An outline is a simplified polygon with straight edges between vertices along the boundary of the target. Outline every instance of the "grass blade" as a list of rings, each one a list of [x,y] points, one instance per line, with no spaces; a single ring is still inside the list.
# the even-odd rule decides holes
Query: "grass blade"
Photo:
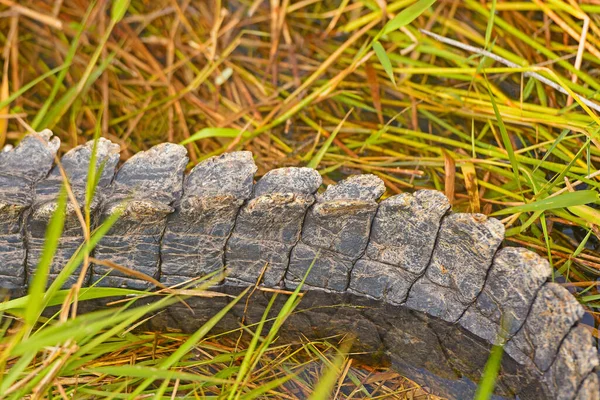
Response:
[[[95,4],[94,1],[89,7],[76,32],[74,37],[71,41],[71,43],[60,72],[54,84],[50,93],[42,106],[36,115],[31,125],[32,129],[36,130],[38,129],[48,110],[53,103],[70,68],[75,57],[82,33],[83,33],[87,25],[89,17]],[[64,41],[68,41],[67,37],[63,37]]]
[[[570,207],[589,204],[596,203],[600,200],[598,193],[592,190],[580,190],[582,191],[566,192],[556,196],[550,197],[527,204],[506,208],[496,212],[492,215],[500,215],[513,214],[519,212],[537,212]]]
[[[307,167],[317,169],[322,159],[327,152],[349,115],[352,113],[353,109],[351,109],[342,120],[336,127],[335,129],[327,139],[323,145],[316,154],[307,165]]]
[[[434,4],[436,0],[420,0],[406,8],[397,15],[385,25],[382,31],[384,35],[397,30],[409,24],[422,14],[426,10]]]
[[[346,341],[342,346],[331,364],[320,378],[311,395],[308,400],[326,400],[331,398],[332,391],[336,384],[341,368],[344,363],[347,353],[350,349],[351,341]]]
[[[29,306],[26,308],[25,319],[27,326],[31,328],[37,320],[43,308],[43,303],[44,291],[47,284],[49,270],[61,236],[63,231],[67,201],[67,195],[63,186],[58,197],[55,210],[49,222],[45,237],[44,247],[32,281],[29,287]]]
[[[249,137],[250,133],[248,132],[243,132],[237,129],[229,128],[221,128],[207,127],[209,128],[204,128],[191,135],[190,137],[179,143],[179,144],[184,145],[200,140],[208,138],[235,138],[241,135],[244,138]]]
[[[394,86],[396,86],[393,69],[391,62],[385,50],[379,41],[374,41],[372,46],[380,62],[388,76],[392,82]]]
[[[512,167],[515,180],[519,186],[519,191],[522,192],[520,185],[519,163],[515,157],[515,153],[506,128],[503,121],[490,86],[486,78],[487,88],[491,104],[493,108],[497,123],[501,133],[503,143]]]
[[[503,350],[503,346],[499,345],[493,345],[490,356],[485,366],[482,379],[479,384],[474,400],[486,400],[491,399],[492,395],[493,395],[496,381],[500,368],[502,357],[504,352]]]
[[[484,46],[487,50],[489,48],[489,44],[491,39],[491,35],[494,27],[494,20],[496,12],[496,6],[497,0],[492,0],[492,2],[490,10],[490,16],[487,27],[486,26],[485,39]]]
[[[59,67],[54,68],[41,75],[29,82],[4,100],[0,101],[0,109],[5,107],[9,104],[17,99],[30,90],[49,77],[54,75],[58,73],[66,68],[64,65]]]
[[[212,330],[215,326],[231,309],[236,304],[244,297],[251,288],[247,288],[225,307],[212,317],[199,329],[192,335],[168,357],[159,363],[159,369],[166,370],[170,368],[186,354],[203,338]],[[132,396],[138,395],[156,380],[152,377],[147,379],[138,386],[135,391],[133,391]]]

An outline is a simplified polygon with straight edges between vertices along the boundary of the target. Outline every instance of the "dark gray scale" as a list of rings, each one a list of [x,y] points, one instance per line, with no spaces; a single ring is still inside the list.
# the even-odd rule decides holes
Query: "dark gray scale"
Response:
[[[449,322],[456,322],[476,299],[482,289],[493,258],[504,237],[504,225],[499,221],[481,214],[470,214],[456,213],[444,217],[435,245],[430,264],[422,277],[417,280],[410,290],[406,304],[409,308],[428,313]]]
[[[34,190],[34,185],[46,176],[51,167],[60,144],[58,137],[52,138],[52,132],[47,129],[39,133],[25,136],[18,146],[11,150],[0,152],[0,287],[8,289],[23,288],[26,278],[25,274],[26,252],[23,229],[29,209],[33,202]]]
[[[172,205],[180,199],[182,192],[183,174],[188,161],[185,148],[175,144],[166,143],[152,147],[150,150],[138,153],[124,163],[117,173],[102,211],[102,221],[118,210],[123,210],[122,215],[102,239],[95,249],[95,258],[112,262],[158,279],[160,271],[160,242],[166,226],[167,216],[174,211]],[[153,285],[147,281],[137,278],[120,271],[100,265],[94,265],[92,283],[101,279],[99,286],[145,289]]]
[[[378,207],[377,201],[386,190],[383,181],[375,175],[357,175],[349,178],[335,185],[330,185],[324,193],[317,195],[317,202],[308,212],[302,231],[301,239],[293,249],[285,283],[292,287],[299,284],[314,261],[314,265],[305,282],[306,285],[337,291],[343,291],[347,289],[353,264],[364,253],[369,237],[371,224]]]
[[[511,338],[521,327],[525,321],[535,297],[542,286],[551,275],[551,269],[548,262],[537,254],[524,248],[512,247],[506,247],[497,253],[487,277],[484,287],[476,302],[472,304],[458,322],[465,328],[492,343],[496,344]]]
[[[161,247],[161,282],[168,286],[223,269],[226,242],[230,235],[235,223],[236,217],[241,206],[252,195],[253,177],[257,170],[251,152],[240,151],[209,158],[196,166],[185,179],[183,196],[175,212],[169,216]]]
[[[252,198],[241,209],[233,232],[227,243],[226,254],[226,269],[229,280],[255,283],[262,271],[266,270],[261,281],[268,286],[276,286],[282,282],[289,262],[289,255],[293,246],[297,243],[307,209],[314,201],[314,194],[322,182],[322,178],[315,169],[290,167],[273,170],[264,175],[256,184]]]
[[[39,262],[44,245],[46,229],[50,219],[56,209],[58,196],[64,183],[58,166],[54,166],[48,177],[36,185],[34,203],[31,214],[28,219],[26,231],[28,256],[27,261],[27,271],[30,282]],[[92,153],[93,141],[89,141],[84,145],[78,146],[66,153],[61,160],[61,164],[69,180],[71,189],[79,205],[80,212],[84,213],[86,188],[90,161]],[[53,279],[58,275],[78,248],[83,242],[83,230],[76,213],[75,205],[69,202],[67,208],[63,233],[61,237],[49,271],[49,278]],[[97,170],[102,164],[102,170],[90,208],[92,219],[92,229],[95,228],[98,210],[107,189],[112,181],[119,158],[120,147],[106,139],[100,138],[97,143],[96,162]],[[75,273],[66,282],[64,287],[68,287],[77,282],[79,274]]]
[[[365,255],[357,261],[352,271],[349,290],[355,293],[382,300],[392,304],[401,304],[405,301],[411,286],[426,269],[431,257],[442,218],[450,208],[449,200],[440,192],[432,190],[421,190],[414,193],[404,193],[388,198],[380,203],[377,213],[374,219],[368,244]]]
[[[591,327],[582,325],[576,325],[568,334],[561,345],[555,360],[550,368],[544,375],[543,379],[548,389],[549,398],[551,395],[558,400],[572,400],[578,389],[586,379],[599,365],[598,352],[595,346],[595,341],[590,331]]]
[[[546,283],[539,292],[521,329],[505,346],[506,353],[522,365],[530,366],[544,372],[550,368],[559,350],[559,346],[571,329],[584,316],[584,309],[571,294],[568,290],[556,283]]]

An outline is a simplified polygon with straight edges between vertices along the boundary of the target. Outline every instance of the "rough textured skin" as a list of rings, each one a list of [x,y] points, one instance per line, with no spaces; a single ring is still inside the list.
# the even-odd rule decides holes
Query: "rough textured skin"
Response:
[[[88,178],[89,166],[91,159],[94,142],[89,141],[83,145],[78,146],[72,149],[63,155],[61,159],[61,164],[69,180],[70,187],[77,200],[83,202],[85,198],[86,187]],[[119,158],[120,147],[104,138],[99,138],[97,143],[96,152],[96,171],[100,174],[98,178],[98,183],[95,194],[100,197],[111,184]],[[64,182],[57,164],[50,171],[49,175],[35,185],[35,203],[38,204],[56,200],[57,197]]]
[[[404,303],[410,289],[419,276],[411,273],[397,266],[393,266],[379,262],[370,260],[366,257],[358,260],[355,264],[352,270],[349,288],[349,292],[360,294],[374,299],[386,301],[391,304],[399,305]]]
[[[499,251],[495,258],[484,287],[476,302],[469,307],[459,322],[465,328],[492,343],[498,344],[511,338],[520,328],[525,320],[537,293],[544,283],[551,276],[551,270],[548,262],[535,253],[524,248],[508,247]]]
[[[55,166],[47,178],[38,183],[35,188],[34,204],[27,222],[26,237],[28,255],[27,260],[27,275],[30,282],[39,262],[44,244],[46,228],[52,215],[56,208],[56,201],[63,185],[63,181],[59,168]],[[84,213],[86,187],[93,142],[92,141],[68,151],[61,159],[61,164],[69,180],[70,187],[79,205],[80,212]],[[97,143],[96,158],[96,168],[102,168],[101,173],[90,208],[92,219],[92,229],[96,228],[96,212],[103,199],[104,193],[112,181],[119,158],[119,146],[101,137]],[[58,248],[49,271],[49,277],[53,278],[57,276],[77,249],[83,243],[82,236],[82,228],[76,213],[76,207],[70,202],[67,207],[63,232]],[[71,276],[65,283],[65,287],[69,287],[77,281],[78,273]]]
[[[584,379],[599,365],[598,352],[594,345],[594,340],[588,328],[582,325],[579,325],[572,329],[562,343],[556,359],[544,377],[550,393],[554,394],[558,400],[571,400]]]
[[[283,281],[289,262],[289,255],[292,248],[297,243],[306,211],[314,203],[314,194],[322,182],[322,178],[314,169],[293,167],[273,170],[264,175],[256,185],[252,199],[240,209],[234,230],[228,242],[226,252],[226,265],[228,276],[232,279],[250,283],[255,282],[263,270],[262,281],[266,286],[277,286]]]
[[[306,292],[297,310],[284,325],[278,341],[285,342],[297,341],[299,336],[311,339],[319,339],[325,337],[352,337],[355,357],[368,364],[385,365],[389,364],[403,375],[423,384],[433,393],[451,399],[472,399],[482,370],[476,370],[475,365],[484,364],[489,354],[489,345],[457,325],[448,324],[421,313],[417,313],[404,307],[394,306],[347,293],[327,292],[314,290]],[[193,332],[227,304],[228,298],[214,298],[209,302],[191,298],[186,300],[194,312],[179,303],[148,321],[149,326],[143,326],[144,331],[162,329],[166,326],[186,332]],[[257,290],[250,298],[248,308],[244,299],[216,326],[219,332],[238,328],[243,318],[246,324],[258,323],[272,295]],[[501,371],[498,386],[498,395],[493,399],[513,398],[515,393],[503,383],[505,371]],[[521,380],[530,379],[529,370],[506,357],[506,361]],[[281,296],[276,299],[269,316],[275,316],[288,298]],[[469,346],[452,346],[439,334],[440,324],[446,325],[443,337],[454,337],[456,344],[463,343]],[[216,290],[235,295],[242,289],[224,285]],[[545,397],[525,395],[522,399],[538,400]],[[272,323],[268,322],[265,329],[269,329]],[[445,347],[450,346],[451,355]]]
[[[308,291],[301,304],[306,310],[292,317],[287,332],[326,336],[351,333],[357,336],[355,347],[388,360],[402,373],[433,388],[435,392],[452,398],[472,398],[491,346],[497,339],[504,315],[509,316],[505,334],[509,337],[496,391],[498,395],[528,399],[562,398],[597,399],[599,391],[596,371],[598,360],[589,333],[579,324],[584,310],[567,290],[556,284],[545,282],[549,269],[543,260],[527,250],[507,248],[497,252],[504,230],[497,220],[480,215],[448,214],[448,202],[439,192],[419,191],[376,202],[385,189],[378,179],[368,174],[350,178],[314,197],[322,179],[316,171],[306,168],[287,168],[271,171],[253,186],[254,165],[249,153],[234,153],[214,158],[197,166],[182,185],[187,156],[181,146],[166,144],[134,156],[121,167],[112,183],[107,170],[93,207],[103,219],[122,208],[123,214],[92,255],[108,266],[118,264],[171,284],[224,268],[229,274],[216,289],[233,294],[260,279],[266,287],[295,286],[318,253],[319,257],[308,277]],[[40,183],[47,174],[59,144],[46,133],[25,138],[18,148],[0,154],[0,288],[24,287],[26,259],[36,257],[34,248],[26,255],[24,231],[30,239],[39,238],[55,201],[58,182],[55,175]],[[189,331],[196,329],[229,301],[229,297],[205,299],[190,298],[194,313],[178,304],[148,322],[161,329],[176,327]],[[263,292],[227,315],[219,326],[238,328],[241,316],[257,321],[269,300]],[[94,279],[110,271],[100,285],[146,288],[151,285],[138,277],[95,264]],[[73,160],[70,176],[79,199],[87,165],[85,147],[64,156],[66,166]],[[54,262],[58,267],[82,239],[67,217],[67,236],[72,242],[64,241]],[[106,142],[106,157],[112,161],[111,145]]]
[[[354,266],[349,290],[378,299],[383,299],[393,304],[400,304],[405,301],[409,290],[416,280],[425,270],[430,261],[442,217],[451,208],[448,200],[441,192],[429,190],[420,190],[413,194],[405,193],[391,197],[381,202],[373,222],[366,253]]]
[[[308,212],[302,228],[301,240],[292,251],[290,264],[286,277],[286,284],[292,287],[300,283],[313,262],[312,273],[306,278],[305,285],[337,291],[347,290],[350,280],[350,273],[355,262],[364,252],[368,242],[372,220],[378,207],[377,201],[386,190],[383,181],[375,175],[356,175],[329,187],[323,194],[317,195],[316,203]]]
[[[45,177],[52,166],[55,155],[60,145],[60,140],[56,137],[52,138],[52,132],[47,129],[37,134],[26,136],[17,147],[11,150],[0,152],[0,262],[2,266],[0,273],[0,279],[4,288],[21,288],[25,283],[25,269],[26,251],[23,239],[24,235],[23,228],[29,209],[33,202],[34,184]]]
[[[166,223],[167,216],[175,210],[170,206],[179,199],[182,191],[183,173],[188,161],[185,147],[173,144],[160,144],[147,151],[138,153],[127,161],[119,170],[111,187],[112,191],[103,211],[102,220],[118,210],[124,212],[99,243],[94,254],[96,258],[109,261],[159,279],[159,262],[160,242]],[[149,282],[132,277],[127,277],[123,272],[94,264],[93,281],[100,280],[99,285],[113,287],[146,288],[150,286]]]
[[[425,273],[412,287],[406,305],[413,309],[426,312],[450,322],[456,322],[462,315],[471,303],[476,299],[483,287],[488,270],[491,265],[493,256],[504,238],[504,226],[497,220],[481,214],[451,214],[443,220],[430,264]]]
[[[600,391],[598,390],[599,384],[599,380],[598,376],[596,372],[591,372],[586,378],[583,382],[578,391],[576,396],[575,396],[574,400],[600,400]]]
[[[549,369],[556,356],[561,341],[568,333],[575,323],[581,319],[584,313],[583,308],[566,289],[555,283],[547,283],[539,292],[525,323],[519,332],[506,344],[505,349],[507,353],[518,362],[525,364],[532,363],[543,373]]]
[[[233,228],[241,205],[251,196],[254,176],[257,170],[250,152],[234,152],[210,158],[195,166],[185,180],[183,196],[175,212],[169,216],[166,230],[162,239],[161,252],[161,281],[168,286],[224,269],[225,246]]]

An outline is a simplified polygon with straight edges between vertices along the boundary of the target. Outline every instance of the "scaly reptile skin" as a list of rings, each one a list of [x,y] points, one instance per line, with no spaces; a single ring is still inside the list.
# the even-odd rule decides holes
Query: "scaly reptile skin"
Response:
[[[266,265],[261,283],[266,287],[295,288],[316,259],[305,285],[308,292],[301,304],[306,312],[293,317],[290,330],[355,333],[360,347],[383,351],[397,369],[429,387],[436,393],[460,399],[472,395],[490,346],[502,335],[508,340],[497,393],[509,397],[518,394],[520,398],[598,399],[597,353],[591,333],[580,321],[585,310],[565,288],[547,281],[551,272],[547,261],[527,249],[501,246],[505,229],[499,221],[480,214],[453,213],[445,196],[437,191],[425,190],[393,196],[378,203],[386,188],[376,175],[355,175],[317,194],[323,180],[315,170],[307,168],[283,168],[270,171],[254,184],[256,168],[250,152],[235,152],[208,159],[184,175],[188,160],[183,146],[165,143],[133,156],[116,171],[119,147],[104,138],[98,142],[98,165],[104,164],[92,207],[94,226],[123,206],[123,215],[94,249],[94,258],[110,261],[144,273],[168,285],[224,269],[228,276],[218,290],[230,292],[255,283]],[[58,168],[52,164],[60,141],[49,130],[25,137],[15,149],[0,152],[0,287],[12,290],[25,288],[40,258],[45,230],[54,209],[62,180]],[[174,327],[190,330],[223,304],[218,300],[194,300],[196,315],[176,306],[150,320],[155,329]],[[65,153],[61,161],[78,202],[83,203],[92,142]],[[73,205],[69,207],[59,249],[51,265],[51,278],[55,277],[83,241]],[[100,279],[99,286],[149,289],[149,282],[95,264],[87,281]],[[253,302],[260,311],[261,293]],[[338,309],[325,306],[341,303],[346,305]],[[231,319],[243,311],[234,310]]]

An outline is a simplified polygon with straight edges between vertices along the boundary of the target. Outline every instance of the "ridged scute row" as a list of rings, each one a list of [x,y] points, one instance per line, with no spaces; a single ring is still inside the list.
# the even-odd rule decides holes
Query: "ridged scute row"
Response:
[[[61,164],[63,171],[69,178],[70,189],[78,203],[79,207],[75,207],[70,201],[67,206],[63,233],[49,271],[49,278],[53,280],[57,276],[77,249],[83,242],[83,233],[80,221],[77,214],[84,215],[84,207],[86,196],[89,168],[92,156],[94,141],[78,146],[69,151],[62,157]],[[58,197],[64,182],[60,168],[56,164],[46,178],[38,183],[34,189],[34,200],[25,230],[26,235],[27,251],[26,273],[28,280],[32,278],[41,256],[44,245],[46,228],[52,215],[56,209]],[[95,168],[101,167],[93,197],[90,206],[92,230],[97,226],[98,211],[105,198],[106,192],[112,181],[119,158],[119,146],[101,137],[97,143]],[[80,269],[65,282],[65,286],[70,286],[77,281]],[[89,270],[85,277],[89,277]]]
[[[101,214],[101,219],[105,219],[117,211],[122,212],[122,216],[116,222],[96,247],[94,254],[99,260],[105,260],[143,273],[158,280],[160,276],[160,247],[168,216],[174,212],[173,204],[181,198],[183,173],[188,162],[186,149],[179,145],[167,143],[155,146],[149,150],[138,153],[129,159],[117,172]],[[108,268],[110,266],[94,265],[92,280],[99,280],[99,286],[118,287],[128,287],[142,289],[149,287],[150,283],[119,270]]]
[[[318,194],[315,205],[309,209],[303,225],[301,239],[293,249],[285,284],[294,288],[306,277],[305,286],[344,292],[349,286],[351,272],[355,262],[363,253],[368,243],[371,224],[378,206],[377,201],[385,191],[384,183],[374,175],[357,175],[349,178],[335,185],[330,185],[323,194]],[[306,275],[312,265],[311,274]]]
[[[254,174],[257,170],[250,152],[234,152],[211,158],[193,168],[189,175],[185,178],[183,196],[175,208],[175,212],[170,215],[161,245],[161,281],[168,286],[182,283],[194,278],[222,270],[225,265],[225,245],[233,229],[240,208],[252,194]]]
[[[141,288],[153,286],[140,274],[145,274],[167,285],[181,284],[208,273],[225,271],[227,285],[248,285],[259,281],[267,287],[296,287],[304,278],[306,287],[335,292],[350,292],[396,306],[404,306],[461,326],[492,344],[506,343],[505,350],[514,360],[536,372],[550,399],[598,398],[597,357],[590,332],[580,322],[584,310],[566,289],[548,281],[551,269],[546,261],[527,249],[506,247],[498,251],[504,236],[504,226],[498,221],[480,214],[451,213],[449,202],[441,192],[426,190],[392,196],[378,203],[386,188],[376,175],[356,175],[316,193],[322,182],[320,175],[311,168],[283,168],[270,171],[254,184],[257,169],[250,152],[236,152],[210,158],[196,165],[186,177],[184,173],[188,160],[184,147],[173,144],[160,144],[127,160],[115,173],[119,147],[103,139],[97,142],[96,167],[102,165],[97,189],[90,205],[94,227],[116,212],[123,213],[92,253],[99,262],[92,267],[91,281],[102,286]],[[24,287],[38,264],[45,231],[63,181],[59,166],[51,167],[60,142],[48,131],[26,136],[16,149],[0,152],[0,288]],[[93,141],[65,153],[61,164],[82,211],[83,207]],[[53,277],[84,242],[75,207],[70,204],[60,248],[50,269]]]
[[[442,218],[450,209],[449,201],[441,192],[430,190],[421,190],[413,194],[405,193],[382,200],[374,219],[366,252],[353,268],[349,289],[353,292],[398,305],[403,304],[408,296],[409,290],[426,269],[429,264],[436,240]]]
[[[34,185],[45,178],[53,164],[54,158],[60,145],[60,140],[54,136],[48,129],[34,135],[27,135],[17,147],[11,150],[0,152],[0,262],[2,266],[0,273],[1,286],[8,289],[19,288],[25,284],[25,270],[27,254],[24,238],[24,227],[34,200]]]
[[[255,186],[252,198],[241,208],[232,234],[227,244],[225,257],[228,276],[232,281],[254,283],[262,274],[262,283],[271,287],[280,285],[284,279],[289,262],[290,253],[298,240],[306,212],[314,202],[314,194],[322,183],[321,177],[315,170],[308,168],[282,168],[267,172]]]

